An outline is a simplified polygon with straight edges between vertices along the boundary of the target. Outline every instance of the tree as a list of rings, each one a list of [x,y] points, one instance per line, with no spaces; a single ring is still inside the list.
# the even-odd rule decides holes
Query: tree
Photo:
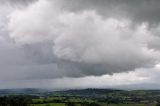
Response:
[[[66,105],[64,106],[76,106],[74,102],[68,102],[64,104]]]

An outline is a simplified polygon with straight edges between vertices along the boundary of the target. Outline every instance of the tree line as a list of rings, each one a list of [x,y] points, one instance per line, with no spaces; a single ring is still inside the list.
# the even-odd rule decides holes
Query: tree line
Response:
[[[31,106],[32,102],[32,99],[23,97],[0,97],[0,106]]]

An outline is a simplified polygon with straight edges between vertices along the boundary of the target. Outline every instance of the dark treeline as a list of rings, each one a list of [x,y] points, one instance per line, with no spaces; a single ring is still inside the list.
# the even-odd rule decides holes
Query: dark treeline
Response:
[[[92,103],[86,102],[82,102],[78,105],[83,106],[102,106],[97,103],[93,102]],[[68,102],[64,104],[66,105],[64,106],[78,106],[73,102]]]
[[[32,99],[28,97],[18,96],[12,96],[14,97],[10,96],[12,97],[0,97],[0,106],[31,106],[32,102]]]

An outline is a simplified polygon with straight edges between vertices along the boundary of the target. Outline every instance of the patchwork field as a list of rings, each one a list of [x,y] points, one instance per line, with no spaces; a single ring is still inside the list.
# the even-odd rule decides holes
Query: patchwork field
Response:
[[[26,95],[25,93],[17,95],[11,95],[1,96],[0,99],[0,106],[160,106],[160,91],[158,90],[139,90],[127,91],[123,90],[103,89],[84,89],[82,90],[77,90],[57,91],[53,91],[40,93],[30,92],[32,94]]]

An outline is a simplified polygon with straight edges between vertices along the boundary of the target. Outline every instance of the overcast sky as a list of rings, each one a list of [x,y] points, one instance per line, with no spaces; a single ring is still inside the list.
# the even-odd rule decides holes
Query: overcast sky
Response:
[[[160,29],[160,0],[0,0],[0,84],[0,88],[50,88],[54,89],[79,88],[109,88],[107,87],[116,88],[132,88],[134,85],[134,89],[138,88],[149,89],[155,89],[160,88]]]

